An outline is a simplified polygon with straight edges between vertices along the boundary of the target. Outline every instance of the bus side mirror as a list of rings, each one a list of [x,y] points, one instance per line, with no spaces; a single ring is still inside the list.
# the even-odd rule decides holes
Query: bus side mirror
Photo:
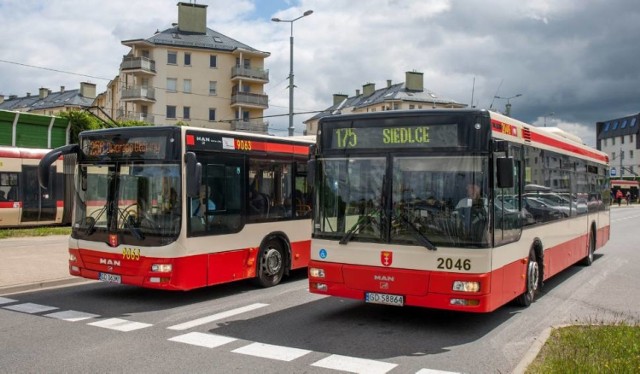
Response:
[[[497,188],[514,188],[514,162],[513,158],[497,158]]]
[[[188,152],[185,154],[186,172],[186,183],[187,195],[188,197],[197,198],[199,195],[199,191],[202,179],[202,166],[197,160],[196,154],[192,152]]]
[[[59,147],[48,152],[40,161],[38,167],[38,182],[41,188],[47,189],[49,185],[50,169],[51,165],[61,156],[75,153],[75,154],[79,153],[79,145],[75,144],[70,144],[63,146]]]

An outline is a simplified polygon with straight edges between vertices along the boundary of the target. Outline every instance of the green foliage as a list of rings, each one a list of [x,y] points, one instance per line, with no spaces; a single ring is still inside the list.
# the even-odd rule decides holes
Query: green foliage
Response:
[[[6,238],[19,237],[47,236],[52,235],[70,235],[71,231],[71,227],[67,226],[55,226],[51,227],[39,227],[31,228],[9,229],[0,229],[0,239]]]
[[[85,111],[81,111],[73,110],[74,111],[63,112],[59,114],[59,116],[68,119],[70,123],[70,143],[73,144],[78,143],[78,136],[80,132],[87,130],[91,130],[103,128],[104,124],[98,119],[94,116]]]
[[[525,373],[640,373],[640,325],[631,326],[623,323],[613,325],[598,325],[572,326],[555,329],[532,364],[527,369]]]
[[[145,126],[149,126],[153,125],[147,122],[134,120],[128,120],[126,121],[120,121],[117,123],[119,126],[120,127],[128,127]]]

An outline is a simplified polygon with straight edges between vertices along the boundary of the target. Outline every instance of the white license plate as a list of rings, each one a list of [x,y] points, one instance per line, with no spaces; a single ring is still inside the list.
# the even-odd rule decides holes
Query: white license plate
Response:
[[[111,283],[121,283],[121,276],[119,275],[110,274],[106,273],[99,273],[99,275],[98,280]]]
[[[378,293],[365,293],[365,302],[369,303],[382,304],[396,306],[404,306],[404,297],[399,295],[384,294]]]

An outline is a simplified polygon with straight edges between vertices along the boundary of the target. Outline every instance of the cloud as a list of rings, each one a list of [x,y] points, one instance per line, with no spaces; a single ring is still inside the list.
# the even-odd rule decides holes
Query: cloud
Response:
[[[311,8],[315,13],[294,23],[295,112],[322,110],[332,104],[333,93],[352,94],[370,81],[381,88],[389,78],[394,82],[403,81],[405,71],[423,71],[425,88],[463,103],[470,103],[474,87],[474,105],[487,108],[493,102],[496,108],[504,108],[506,100],[494,100],[494,95],[505,97],[523,94],[511,101],[513,116],[526,122],[536,122],[547,113],[555,112],[552,121],[576,132],[591,145],[595,145],[595,122],[638,112],[640,71],[634,64],[640,54],[639,35],[640,3],[635,0],[522,0],[468,0],[464,1],[442,0],[309,0],[268,2],[244,0],[199,0],[199,4],[208,4],[208,27],[258,49],[272,53],[266,61],[271,81],[265,88],[271,100],[267,116],[288,113],[288,93],[290,24],[271,22],[273,16],[291,20]],[[102,1],[95,0],[42,2],[35,0],[0,0],[0,19],[5,31],[0,59],[90,75],[100,91],[118,72],[119,63],[128,49],[121,45],[122,40],[147,37],[177,21],[176,1],[165,0],[129,1],[120,0]],[[21,95],[28,91],[36,92],[39,87],[77,87],[82,77],[4,63],[0,63],[0,93]],[[287,116],[270,119],[271,125],[286,133]],[[301,130],[308,115],[298,115],[295,127]]]

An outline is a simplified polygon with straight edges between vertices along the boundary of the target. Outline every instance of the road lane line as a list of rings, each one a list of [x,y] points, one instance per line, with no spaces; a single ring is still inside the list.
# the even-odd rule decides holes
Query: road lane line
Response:
[[[382,374],[386,373],[399,365],[396,364],[373,360],[339,355],[332,355],[310,365],[313,366],[355,373],[370,374]]]
[[[107,319],[87,324],[89,325],[109,329],[118,331],[127,332],[136,330],[152,326],[152,324],[143,323],[130,321],[122,319],[116,318]]]
[[[68,311],[63,311],[47,314],[43,316],[58,319],[71,322],[75,322],[100,317],[99,315],[77,311],[71,310],[66,310]]]
[[[256,303],[247,306],[234,309],[224,312],[219,313],[184,323],[168,327],[168,329],[173,330],[177,330],[179,331],[188,329],[215,321],[247,312],[264,307],[270,304]]]
[[[246,346],[234,350],[231,352],[237,353],[259,357],[289,362],[312,352],[312,351],[301,349],[282,346],[272,345],[261,343],[253,343]]]
[[[459,374],[459,372],[455,372],[445,371],[430,369],[424,369],[424,368],[415,373],[416,374]]]
[[[50,311],[58,309],[57,307],[43,305],[31,303],[23,303],[25,304],[20,304],[9,306],[2,307],[6,309],[32,314]]]
[[[206,333],[194,332],[185,334],[170,338],[167,340],[178,342],[209,348],[213,348],[227,344],[236,340],[237,339],[220,335]]]
[[[8,298],[0,297],[0,305],[16,302],[17,300],[12,299]]]

